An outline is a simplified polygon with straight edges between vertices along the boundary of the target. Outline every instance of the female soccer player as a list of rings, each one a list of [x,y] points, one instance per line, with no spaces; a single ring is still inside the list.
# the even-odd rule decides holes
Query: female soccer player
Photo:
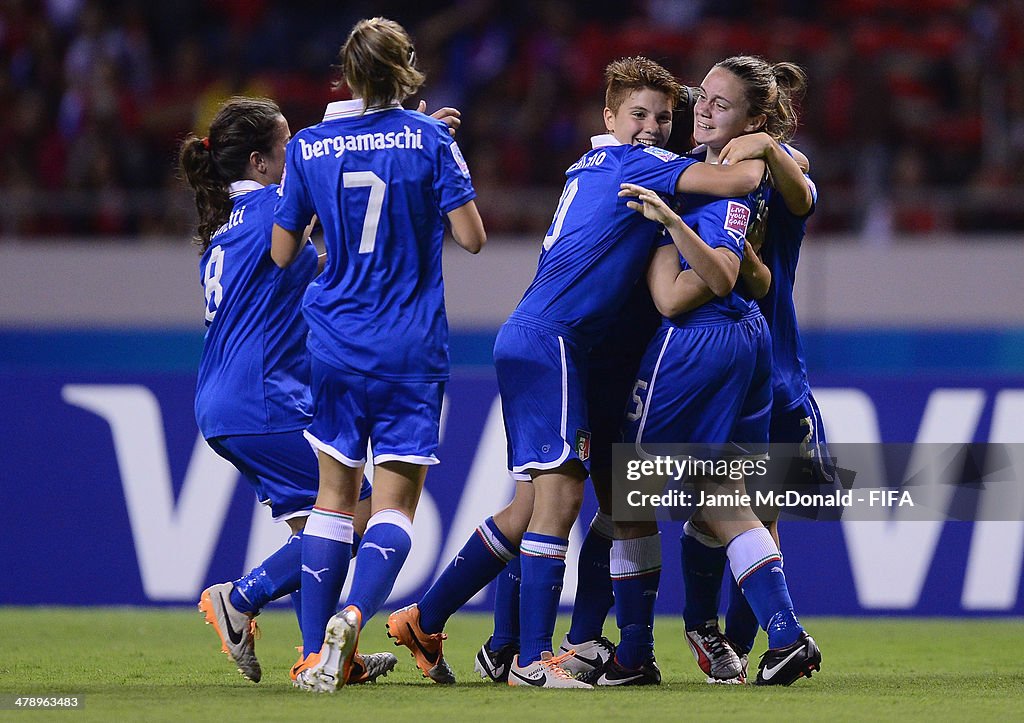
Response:
[[[638,444],[662,442],[767,444],[771,399],[771,355],[766,323],[758,307],[731,288],[740,275],[741,259],[750,261],[744,277],[753,296],[763,296],[770,286],[770,271],[753,257],[745,235],[756,205],[745,205],[741,199],[703,204],[685,200],[682,220],[649,191],[631,188],[625,190],[642,201],[633,207],[665,222],[677,244],[663,247],[654,257],[648,277],[653,297],[667,320],[650,348],[640,378],[647,386],[644,407],[631,416],[630,435]],[[728,671],[715,656],[730,652],[712,638],[717,631],[717,607],[701,611],[701,603],[714,593],[705,581],[709,560],[689,553],[697,542],[707,551],[712,540],[728,547],[728,556],[736,581],[744,590],[759,623],[769,632],[769,649],[761,661],[757,683],[788,684],[820,667],[820,652],[794,616],[775,540],[747,507],[730,509],[724,516],[703,508],[698,512],[700,526],[688,522],[683,542],[687,605],[684,612],[688,642],[709,679],[726,680],[741,677],[739,661],[733,654]],[[779,77],[790,80],[789,66],[781,66],[759,97],[733,68],[745,68],[746,58],[731,58],[715,66],[704,79],[695,109],[694,136],[706,149],[706,161],[715,162],[729,139],[758,130],[771,118],[774,126],[792,116],[789,96],[779,89]],[[723,266],[699,273],[717,297],[693,310],[693,289],[679,287],[682,269],[699,259],[690,255],[704,250],[692,244],[685,248],[677,238],[684,220],[718,251]]]
[[[590,428],[583,387],[587,374],[586,351],[600,339],[645,268],[660,227],[629,210],[617,194],[622,179],[646,183],[668,196],[681,190],[732,195],[752,191],[760,182],[763,164],[729,169],[703,165],[664,150],[681,87],[669,72],[646,57],[619,59],[608,66],[604,121],[609,134],[593,137],[593,148],[566,170],[567,181],[542,249],[535,278],[495,341],[495,362],[509,448],[509,469],[518,481],[514,501],[483,523],[418,604],[392,613],[388,622],[389,633],[412,651],[423,674],[440,683],[454,683],[454,675],[442,656],[443,627],[448,618],[521,552],[520,651],[511,663],[508,680],[511,685],[557,688],[591,687],[572,678],[560,665],[569,656],[552,656],[552,634],[564,572],[569,530],[579,511],[590,452]]]
[[[305,347],[307,327],[300,314],[300,300],[319,263],[314,245],[305,242],[295,264],[283,273],[270,259],[270,236],[290,129],[278,106],[270,99],[235,97],[225,103],[212,121],[207,137],[188,136],[180,148],[179,165],[194,193],[200,223],[195,241],[202,252],[199,270],[205,297],[206,332],[195,400],[196,422],[211,448],[233,464],[251,485],[262,503],[269,506],[275,520],[285,520],[293,534],[282,548],[237,581],[215,584],[202,592],[199,608],[221,637],[222,647],[247,679],[258,683],[262,672],[254,650],[255,615],[270,601],[291,593],[298,613],[302,530],[315,499],[317,480],[316,455],[301,434],[310,421],[309,360]],[[351,682],[369,681],[390,670],[396,662],[390,653],[359,656]],[[360,499],[369,498],[370,486],[365,480]],[[360,528],[365,525],[368,503],[363,503]]]
[[[320,484],[316,502],[304,531],[302,557],[303,583],[302,626],[305,656],[293,667],[292,677],[298,688],[328,692],[346,683],[361,627],[386,599],[411,547],[412,520],[428,466],[435,464],[441,402],[448,373],[447,332],[441,271],[441,251],[446,219],[457,243],[474,254],[482,248],[485,237],[467,165],[443,123],[403,109],[399,103],[419,88],[425,78],[416,68],[412,42],[402,26],[382,17],[358,21],[339,52],[339,65],[354,100],[329,103],[323,122],[298,132],[288,147],[280,201],[276,211],[271,254],[278,267],[289,268],[300,255],[302,230],[315,214],[323,225],[328,258],[324,272],[308,287],[302,308],[309,327],[314,412],[306,436],[318,450]],[[347,570],[353,536],[352,521],[368,442],[372,445],[375,480],[372,512],[358,555],[357,571],[346,607],[332,617]]]
[[[806,482],[832,483],[835,470],[830,460],[820,415],[809,386],[793,299],[796,269],[807,220],[814,210],[818,191],[802,169],[807,160],[787,144],[798,128],[794,102],[805,92],[806,76],[799,66],[784,62],[771,64],[759,57],[739,56],[726,59],[715,66],[720,73],[727,72],[739,81],[739,89],[747,101],[749,117],[762,118],[753,132],[708,134],[701,131],[709,153],[726,165],[748,158],[762,158],[768,165],[771,182],[767,190],[767,215],[760,242],[754,248],[769,269],[773,283],[757,300],[771,330],[773,398],[769,434],[771,444],[797,445],[806,462]],[[693,534],[683,540],[684,557],[713,576],[698,583],[697,604],[704,607],[691,615],[694,622],[717,617],[718,601],[716,579],[720,578],[725,558],[722,550],[707,549],[708,539],[697,530],[690,530]],[[758,629],[757,619],[733,581],[726,619],[726,633],[730,643],[740,657],[743,672]],[[705,117],[712,116],[716,108],[709,102],[701,107]],[[777,521],[770,520],[767,526],[778,543]],[[750,283],[749,275],[740,269],[744,280]]]

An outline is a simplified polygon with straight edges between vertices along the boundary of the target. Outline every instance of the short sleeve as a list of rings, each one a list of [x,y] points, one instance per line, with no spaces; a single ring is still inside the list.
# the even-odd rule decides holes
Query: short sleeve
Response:
[[[298,163],[299,143],[294,137],[287,145],[285,167],[278,193],[279,197],[274,214],[274,222],[283,228],[292,231],[304,229],[315,213],[306,182]]]
[[[753,212],[747,199],[735,198],[714,200],[702,207],[699,217],[698,234],[711,248],[727,247],[741,259],[743,258],[747,229],[753,217]]]
[[[679,156],[662,148],[638,146],[627,154],[623,170],[622,181],[639,185],[664,195],[673,195],[680,175],[687,168],[697,162],[695,159]]]
[[[464,205],[476,197],[468,166],[457,143],[447,132],[447,126],[440,125],[444,127],[432,126],[433,132],[437,135],[438,151],[437,155],[438,163],[434,191],[440,211],[445,214]]]

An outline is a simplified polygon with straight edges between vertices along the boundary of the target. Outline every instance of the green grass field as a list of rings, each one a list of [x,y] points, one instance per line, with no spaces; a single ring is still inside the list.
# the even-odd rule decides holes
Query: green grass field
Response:
[[[823,671],[786,689],[706,685],[681,639],[681,622],[660,617],[657,628],[657,653],[665,681],[659,688],[604,689],[592,691],[546,691],[512,688],[482,682],[473,671],[473,655],[491,630],[488,616],[459,614],[450,622],[446,654],[461,682],[444,688],[421,678],[405,648],[394,648],[384,634],[383,615],[371,622],[359,646],[363,651],[394,650],[400,659],[396,671],[376,684],[346,688],[334,695],[312,695],[291,688],[287,670],[296,658],[297,630],[290,612],[270,611],[260,617],[263,634],[257,648],[265,676],[258,686],[243,680],[219,650],[217,635],[191,610],[0,608],[0,699],[9,707],[11,695],[84,695],[84,708],[77,711],[0,711],[0,719],[272,721],[341,718],[367,722],[399,720],[602,720],[645,721],[713,718],[745,720],[979,719],[1024,720],[1024,620],[811,619],[805,622],[823,650]],[[556,633],[560,638],[566,623],[560,620]]]

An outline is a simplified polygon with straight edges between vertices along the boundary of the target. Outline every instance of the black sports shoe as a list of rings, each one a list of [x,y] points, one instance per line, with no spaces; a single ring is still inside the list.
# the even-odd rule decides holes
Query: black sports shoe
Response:
[[[626,686],[657,685],[661,684],[661,673],[654,657],[644,663],[637,669],[626,668],[620,664],[616,658],[612,656],[602,667],[580,676],[580,680],[598,687],[611,686]]]
[[[804,631],[795,642],[786,647],[767,650],[761,657],[756,681],[756,685],[789,685],[801,677],[811,677],[813,671],[820,671],[821,653],[813,638]]]
[[[518,654],[520,648],[514,643],[508,643],[493,651],[491,645],[493,638],[489,638],[477,653],[474,668],[476,672],[480,674],[481,678],[488,678],[495,683],[508,683],[509,669],[514,657]]]

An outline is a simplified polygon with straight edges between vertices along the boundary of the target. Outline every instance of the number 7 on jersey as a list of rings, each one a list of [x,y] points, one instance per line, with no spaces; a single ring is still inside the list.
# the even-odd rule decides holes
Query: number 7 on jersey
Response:
[[[342,177],[344,188],[370,188],[368,203],[364,217],[358,253],[363,254],[372,253],[375,247],[376,237],[383,205],[386,183],[372,171],[343,172]]]

